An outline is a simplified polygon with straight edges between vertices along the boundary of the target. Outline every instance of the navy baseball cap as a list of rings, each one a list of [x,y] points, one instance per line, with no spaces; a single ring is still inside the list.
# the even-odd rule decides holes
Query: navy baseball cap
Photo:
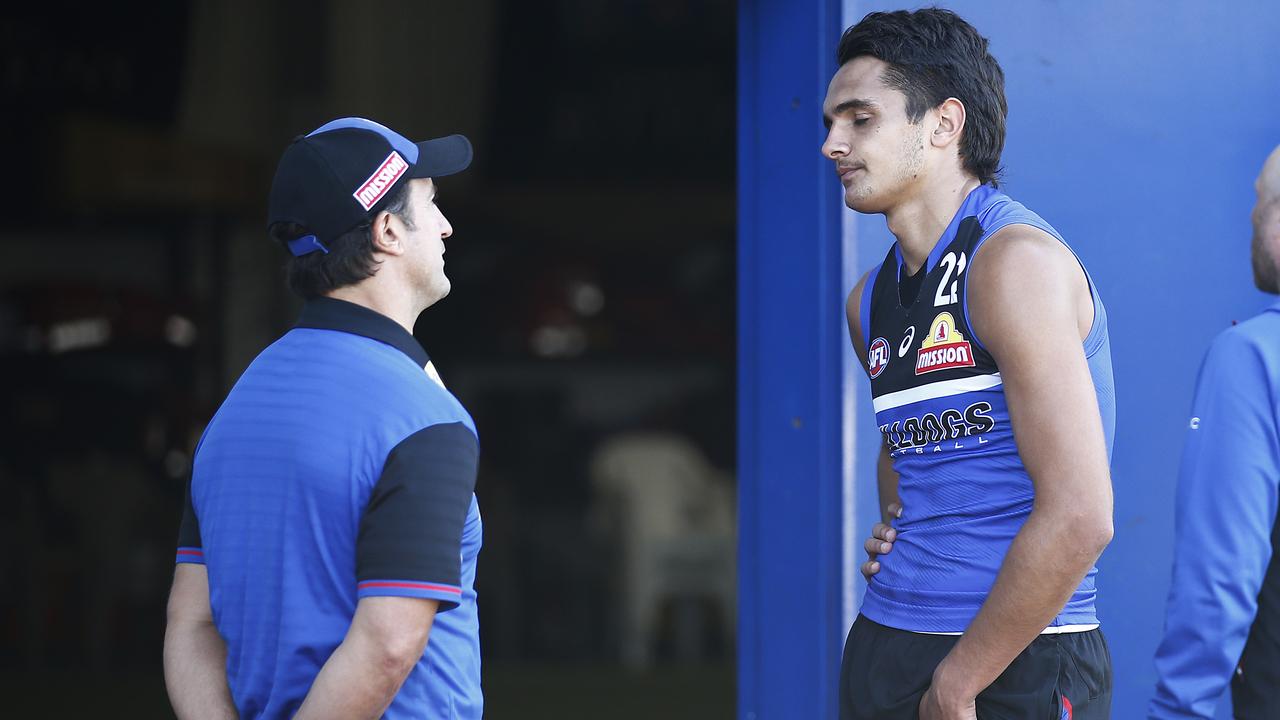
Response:
[[[328,252],[323,244],[372,219],[384,207],[394,188],[410,179],[442,177],[460,172],[468,167],[472,159],[472,146],[465,136],[457,134],[416,143],[380,124],[363,118],[350,117],[332,121],[293,141],[283,153],[270,189],[268,226],[281,222],[291,222],[303,226],[312,234],[291,242],[290,249],[295,256],[318,250]]]

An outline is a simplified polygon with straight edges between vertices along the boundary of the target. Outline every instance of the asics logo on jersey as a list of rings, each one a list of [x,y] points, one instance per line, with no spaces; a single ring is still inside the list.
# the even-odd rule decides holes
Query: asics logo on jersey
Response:
[[[993,406],[984,400],[970,405],[962,411],[950,408],[936,414],[928,413],[918,417],[910,417],[879,427],[892,454],[910,448],[922,448],[927,445],[939,445],[944,442],[951,442],[989,432],[995,428],[996,422],[990,415]],[[955,449],[962,449],[964,445],[957,445]],[[979,444],[986,442],[979,439]]]
[[[898,355],[900,358],[905,356],[909,350],[915,337],[916,329],[914,325],[908,327],[908,329],[898,351]]]
[[[370,210],[387,192],[394,183],[409,167],[407,162],[397,151],[392,151],[375,172],[352,194],[366,211]]]

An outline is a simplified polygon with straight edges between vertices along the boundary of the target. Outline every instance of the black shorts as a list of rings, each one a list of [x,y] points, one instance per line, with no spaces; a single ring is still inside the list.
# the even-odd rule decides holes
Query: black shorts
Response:
[[[1113,679],[1109,651],[1100,629],[1083,632],[1042,635],[1033,641],[977,699],[978,720],[1109,720]],[[840,720],[917,720],[919,703],[929,686],[936,667],[958,640],[959,636],[919,634],[886,627],[859,615],[846,641],[840,676]]]

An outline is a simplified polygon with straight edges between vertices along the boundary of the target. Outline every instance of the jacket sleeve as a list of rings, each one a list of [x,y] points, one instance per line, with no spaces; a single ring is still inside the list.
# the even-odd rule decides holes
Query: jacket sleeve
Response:
[[[1157,688],[1149,709],[1149,718],[1211,718],[1237,664],[1257,610],[1257,598],[1271,554],[1270,534],[1277,512],[1277,487],[1280,480],[1275,394],[1266,348],[1236,327],[1217,337],[1201,366],[1179,472],[1176,504],[1174,569],[1167,606],[1164,636],[1156,654]]]

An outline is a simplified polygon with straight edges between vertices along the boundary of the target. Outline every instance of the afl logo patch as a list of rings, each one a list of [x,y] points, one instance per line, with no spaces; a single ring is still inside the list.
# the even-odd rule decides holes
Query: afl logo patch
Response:
[[[918,352],[917,363],[915,371],[916,375],[947,369],[975,366],[970,343],[964,339],[961,333],[956,329],[953,316],[946,311],[937,315],[931,324],[929,335],[925,337]]]
[[[868,353],[868,366],[870,377],[873,379],[879,376],[888,365],[890,356],[890,350],[888,342],[882,337],[877,337],[870,345]]]

